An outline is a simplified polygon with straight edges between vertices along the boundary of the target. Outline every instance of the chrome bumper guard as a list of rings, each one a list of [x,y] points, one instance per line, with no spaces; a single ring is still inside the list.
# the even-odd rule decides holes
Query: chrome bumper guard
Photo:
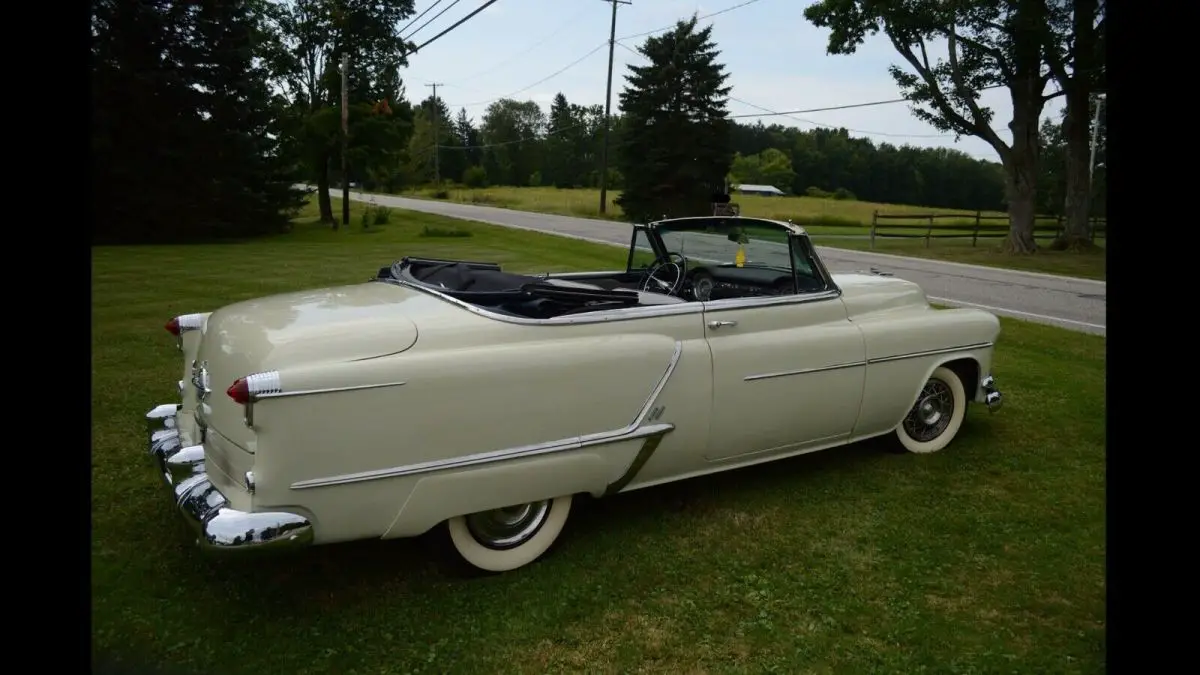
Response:
[[[1003,404],[1003,398],[1002,393],[996,388],[994,376],[988,375],[981,381],[980,386],[984,393],[984,402],[990,412],[994,412],[1000,409]]]
[[[242,512],[229,507],[227,498],[209,481],[204,465],[203,445],[181,447],[176,417],[181,406],[177,404],[162,404],[146,413],[149,453],[172,495],[184,519],[196,533],[198,547],[207,552],[233,552],[274,550],[305,547],[313,543],[313,530],[310,522],[301,516],[284,512]]]

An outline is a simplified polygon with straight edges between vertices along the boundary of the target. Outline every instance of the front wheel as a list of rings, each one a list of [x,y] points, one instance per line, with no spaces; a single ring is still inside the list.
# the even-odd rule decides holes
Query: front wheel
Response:
[[[896,430],[896,436],[903,449],[913,453],[926,454],[940,451],[952,442],[959,430],[965,415],[967,400],[965,389],[961,379],[953,370],[943,366],[935,369],[923,387],[915,403]]]
[[[447,528],[452,546],[463,561],[480,571],[495,573],[509,571],[532,563],[549,550],[563,530],[571,509],[573,496],[565,496],[557,498],[497,509],[456,517],[447,521]]]

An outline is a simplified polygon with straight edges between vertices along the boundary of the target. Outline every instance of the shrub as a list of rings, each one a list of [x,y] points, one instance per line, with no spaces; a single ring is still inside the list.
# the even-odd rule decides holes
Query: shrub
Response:
[[[811,186],[806,189],[805,193],[807,197],[826,199],[831,197],[830,193],[818,187]]]
[[[460,238],[473,236],[471,232],[466,230],[461,230],[456,228],[450,229],[425,226],[418,236],[433,238]]]
[[[857,200],[857,197],[852,192],[845,188],[839,186],[833,194],[833,199],[838,200]]]
[[[463,171],[462,181],[465,186],[472,188],[482,188],[487,186],[487,174],[485,169],[481,166],[471,166]]]

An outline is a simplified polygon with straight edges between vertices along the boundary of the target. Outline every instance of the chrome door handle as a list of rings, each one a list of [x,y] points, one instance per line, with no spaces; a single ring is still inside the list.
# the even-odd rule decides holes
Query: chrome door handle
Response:
[[[711,329],[717,329],[726,326],[732,327],[737,325],[737,321],[719,321],[715,320],[708,322],[707,326]]]

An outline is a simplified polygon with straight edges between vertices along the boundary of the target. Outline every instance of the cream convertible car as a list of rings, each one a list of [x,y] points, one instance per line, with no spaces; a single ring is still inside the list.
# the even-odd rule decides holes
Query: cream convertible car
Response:
[[[536,560],[559,537],[577,495],[602,496],[891,435],[899,447],[918,454],[939,451],[953,440],[972,400],[996,409],[1002,400],[990,373],[999,324],[994,315],[971,309],[934,310],[914,283],[871,274],[830,275],[801,227],[748,217],[670,219],[634,228],[627,265],[623,271],[528,275],[505,272],[496,264],[404,258],[365,283],[259,298],[169,321],[183,354],[178,402],[161,405],[148,412],[150,452],[202,548],[233,552],[294,547],[369,538],[413,537],[440,526],[461,558],[482,571],[508,571]]]

